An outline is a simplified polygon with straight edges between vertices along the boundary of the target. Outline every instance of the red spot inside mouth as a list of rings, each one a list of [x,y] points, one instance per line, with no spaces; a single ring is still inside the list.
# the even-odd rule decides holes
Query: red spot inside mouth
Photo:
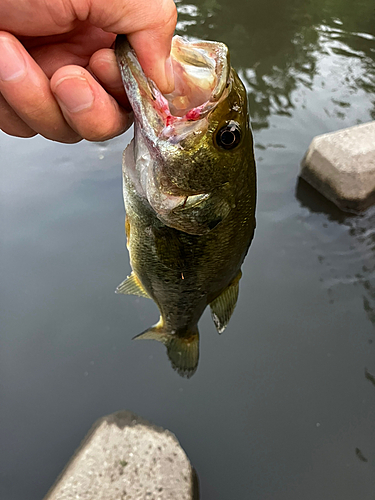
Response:
[[[201,112],[201,110],[199,106],[198,108],[194,108],[189,111],[185,116],[186,119],[189,120],[195,120],[199,119]]]
[[[169,104],[167,100],[161,93],[157,93],[153,102],[153,107],[158,113],[164,121],[166,128],[174,124],[178,121],[194,121],[199,119],[204,108],[206,103],[199,106],[190,110],[183,116],[179,117],[172,115],[169,108]]]
[[[176,122],[177,118],[171,115],[169,115],[165,117],[165,124],[167,127],[171,125]]]
[[[167,100],[161,93],[157,93],[155,101],[153,102],[153,106],[165,123],[166,126],[169,126],[176,122],[177,119],[178,118],[170,114],[169,105]]]

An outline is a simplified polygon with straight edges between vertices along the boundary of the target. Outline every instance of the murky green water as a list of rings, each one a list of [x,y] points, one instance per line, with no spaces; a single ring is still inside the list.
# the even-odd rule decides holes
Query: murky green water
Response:
[[[259,178],[258,229],[243,269],[239,303],[226,332],[219,338],[207,312],[201,320],[201,356],[198,371],[191,380],[184,380],[172,371],[162,346],[150,342],[136,343],[129,339],[158,320],[156,308],[149,300],[114,295],[114,288],[130,272],[123,231],[124,215],[121,188],[121,152],[130,134],[104,144],[59,145],[40,139],[22,140],[0,135],[1,170],[0,255],[1,291],[0,386],[0,500],[40,500],[96,418],[119,409],[130,409],[175,432],[199,474],[202,500],[250,499],[255,500],[375,500],[375,382],[374,330],[375,322],[375,209],[357,217],[346,217],[302,182],[297,182],[299,163],[314,135],[375,119],[375,9],[373,0],[262,1],[236,0],[229,2],[209,0],[192,3],[179,2],[179,32],[191,37],[222,40],[230,46],[233,63],[249,90]]]

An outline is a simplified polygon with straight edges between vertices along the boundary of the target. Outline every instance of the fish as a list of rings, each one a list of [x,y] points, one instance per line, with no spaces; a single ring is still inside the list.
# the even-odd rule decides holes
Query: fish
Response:
[[[134,137],[123,152],[123,192],[126,216],[125,231],[132,272],[117,288],[116,293],[131,294],[151,298],[160,310],[160,318],[157,324],[133,338],[155,340],[164,344],[172,367],[182,376],[189,378],[196,372],[199,358],[199,339],[198,322],[206,308],[210,306],[213,321],[219,334],[225,330],[237,303],[242,264],[252,241],[256,224],[255,214],[256,200],[256,171],[246,91],[242,82],[231,65],[227,46],[221,42],[191,41],[176,35],[172,39],[171,57],[176,87],[172,93],[163,95],[153,81],[145,76],[135,53],[125,35],[117,35],[115,53],[125,89],[134,114]]]

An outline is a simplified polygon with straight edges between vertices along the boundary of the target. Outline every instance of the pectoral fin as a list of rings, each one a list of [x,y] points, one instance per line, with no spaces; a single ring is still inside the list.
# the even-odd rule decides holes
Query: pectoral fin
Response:
[[[228,286],[215,300],[210,303],[212,318],[216,327],[217,331],[221,334],[225,330],[233,312],[235,308],[237,302],[239,291],[239,281],[242,275],[241,270]]]
[[[132,272],[130,276],[117,286],[115,293],[134,295],[150,298],[148,294],[143,287],[136,275]]]
[[[211,231],[226,218],[235,206],[230,183],[225,183],[224,185],[217,188],[209,194],[202,194],[189,196],[175,208],[166,215],[158,215],[159,219],[168,226],[192,235],[201,235],[209,233]]]

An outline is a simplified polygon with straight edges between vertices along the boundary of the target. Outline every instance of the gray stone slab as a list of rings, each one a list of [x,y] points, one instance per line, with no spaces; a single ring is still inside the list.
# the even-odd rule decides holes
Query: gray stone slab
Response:
[[[301,165],[300,176],[344,211],[355,212],[364,210],[375,203],[375,122],[368,123],[344,129],[315,137],[311,143]]]
[[[47,495],[44,500],[199,500],[197,477],[187,457],[173,433],[153,425],[129,411],[121,411],[102,418],[96,422]]]

